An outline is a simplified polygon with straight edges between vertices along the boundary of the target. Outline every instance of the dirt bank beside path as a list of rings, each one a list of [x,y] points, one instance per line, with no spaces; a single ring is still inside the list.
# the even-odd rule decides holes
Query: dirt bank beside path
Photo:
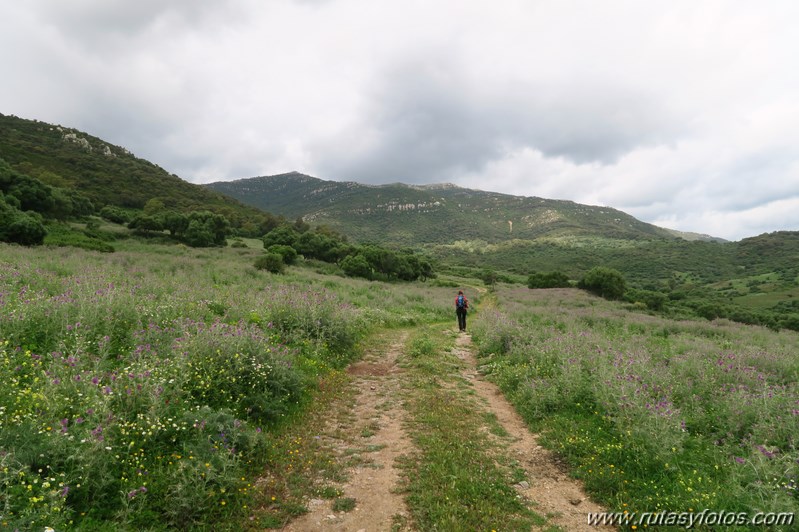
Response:
[[[515,485],[518,492],[523,496],[534,502],[536,511],[546,516],[550,522],[567,530],[585,531],[612,530],[611,527],[588,526],[586,514],[605,511],[600,506],[588,499],[579,482],[569,477],[564,467],[552,453],[538,444],[537,436],[529,431],[523,420],[501,393],[496,385],[483,379],[477,371],[477,362],[469,335],[463,334],[456,339],[455,355],[466,364],[461,375],[472,384],[477,394],[484,399],[489,410],[495,414],[499,423],[510,436],[509,453],[527,473],[529,481]]]

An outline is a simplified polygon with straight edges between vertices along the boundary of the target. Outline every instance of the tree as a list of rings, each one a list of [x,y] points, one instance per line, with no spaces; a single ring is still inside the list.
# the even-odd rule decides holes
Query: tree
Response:
[[[165,210],[165,204],[161,199],[157,198],[152,198],[146,202],[143,209],[144,214],[154,216],[160,213]]]
[[[279,244],[295,247],[299,235],[295,229],[288,225],[283,224],[277,227],[268,232],[262,239],[264,244],[264,247],[267,248],[272,245]]]
[[[290,265],[295,263],[297,259],[298,255],[297,251],[293,247],[279,244],[276,244],[268,247],[267,250],[268,252],[277,254],[281,256],[283,261],[286,265]]]
[[[24,245],[37,245],[42,243],[47,232],[42,222],[41,216],[36,213],[28,213],[22,212],[10,205],[6,204],[2,193],[0,193],[0,241],[12,242]]]
[[[74,207],[72,199],[64,189],[56,188],[52,190],[53,204],[51,211],[52,215],[57,219],[64,220],[73,214]]]
[[[184,237],[185,242],[190,246],[195,247],[211,247],[215,244],[213,235],[201,221],[196,219],[189,221]]]
[[[301,234],[306,232],[310,230],[311,226],[304,221],[302,217],[297,217],[294,223],[293,227],[297,232]]]
[[[169,231],[172,236],[177,237],[184,235],[188,228],[189,224],[189,218],[185,214],[177,212],[171,211],[164,214],[162,218],[163,222],[163,227]]]
[[[112,206],[104,206],[100,211],[100,216],[105,219],[114,223],[122,224],[130,222],[132,219],[131,215],[126,211],[120,208]]]
[[[359,254],[355,255],[349,255],[342,260],[340,266],[346,275],[371,279],[372,274],[372,270],[367,260],[362,255]]]
[[[155,217],[142,214],[132,219],[128,224],[129,229],[144,233],[163,231],[163,224],[161,220]]]
[[[657,291],[640,289],[637,290],[633,289],[625,292],[625,300],[635,303],[639,302],[645,304],[647,308],[658,311],[663,309],[667,299],[666,294]]]
[[[300,235],[295,244],[295,249],[307,258],[322,260],[328,262],[335,262],[338,258],[335,251],[341,242],[326,235],[309,231]]]
[[[488,286],[494,286],[498,279],[498,275],[496,271],[489,269],[485,269],[480,272],[479,276],[482,281]]]
[[[28,214],[20,212],[8,227],[5,232],[6,238],[9,242],[13,242],[28,246],[42,244],[47,232],[41,221],[35,217]]]
[[[7,195],[15,197],[19,202],[20,206],[20,210],[29,211],[29,210],[42,213],[48,213],[54,208],[55,204],[52,187],[43,183],[37,179],[21,174],[14,173],[12,177],[12,181],[6,192]]]
[[[626,288],[626,283],[622,274],[617,270],[605,267],[594,267],[586,273],[584,277],[578,282],[578,287],[586,290],[602,297],[613,300],[622,298]]]
[[[72,203],[72,216],[76,216],[80,217],[92,215],[96,212],[95,206],[88,197],[75,190],[66,190],[67,193]]]
[[[274,253],[265,253],[265,254],[257,258],[255,262],[255,268],[261,270],[266,270],[272,273],[283,273],[285,269],[285,265],[280,254]]]
[[[258,230],[260,231],[259,235],[264,235],[268,233],[277,227],[281,225],[285,220],[281,217],[275,216],[269,213],[265,213],[262,217],[258,222]]]
[[[226,217],[220,214],[215,214],[208,211],[194,211],[188,214],[188,223],[184,237],[188,245],[196,247],[224,246],[226,242],[226,238],[230,231],[230,224]]]

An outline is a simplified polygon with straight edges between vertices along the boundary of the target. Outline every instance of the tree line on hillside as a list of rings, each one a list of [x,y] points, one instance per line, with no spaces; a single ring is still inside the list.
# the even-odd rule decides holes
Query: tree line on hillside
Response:
[[[0,158],[0,241],[10,242],[25,245],[36,245],[42,243],[47,232],[45,225],[46,219],[63,220],[92,214],[96,208],[89,199],[76,190],[50,186],[37,179],[17,171]]]
[[[298,218],[294,224],[284,223],[273,229],[263,236],[263,242],[266,253],[256,261],[256,267],[274,272],[281,272],[285,264],[293,264],[299,255],[309,259],[337,264],[346,275],[374,280],[401,280],[406,281],[425,280],[435,276],[431,262],[410,249],[396,250],[375,244],[353,244],[348,241],[347,237],[326,226],[312,227]]]
[[[410,250],[394,250],[375,244],[354,245],[345,236],[325,226],[313,228],[300,219],[292,224],[281,217],[267,213],[245,220],[237,217],[235,224],[225,215],[202,208],[182,212],[167,198],[150,198],[140,211],[113,205],[104,205],[98,211],[90,199],[73,189],[53,186],[19,171],[0,158],[0,241],[29,245],[41,245],[50,234],[50,243],[75,246],[104,251],[113,251],[113,247],[103,240],[111,237],[98,230],[97,223],[88,217],[95,215],[114,223],[126,225],[133,233],[143,237],[168,239],[195,247],[226,246],[228,236],[263,237],[266,253],[255,266],[277,272],[296,261],[297,257],[337,264],[345,274],[369,279],[398,280],[409,281],[434,277],[431,262]],[[85,231],[77,232],[62,223],[68,220],[87,220]]]
[[[285,221],[282,217],[260,212],[249,217],[230,209],[221,209],[225,212],[211,212],[207,206],[200,205],[183,210],[170,198],[150,198],[141,210],[107,204],[98,209],[90,198],[74,188],[55,186],[21,171],[0,157],[0,241],[30,246],[43,244],[68,245],[112,252],[112,247],[102,241],[114,238],[109,234],[103,234],[97,230],[97,223],[89,218],[94,215],[118,224],[126,224],[133,233],[150,237],[163,234],[194,247],[224,246],[228,235],[259,237]],[[87,229],[81,232],[66,226],[67,221],[87,221]],[[60,181],[51,175],[49,181]]]

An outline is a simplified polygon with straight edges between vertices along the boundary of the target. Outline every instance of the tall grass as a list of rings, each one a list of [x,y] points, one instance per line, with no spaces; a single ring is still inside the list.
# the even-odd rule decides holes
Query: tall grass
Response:
[[[502,309],[484,313],[473,329],[483,369],[499,384],[531,426],[545,434],[545,442],[569,459],[574,471],[595,494],[617,511],[689,511],[697,509],[790,512],[799,510],[799,382],[799,336],[792,332],[777,332],[725,322],[670,321],[628,311],[618,305],[572,290],[500,290],[496,293]]]
[[[278,428],[308,401],[321,377],[357,356],[357,343],[370,329],[448,315],[449,297],[433,297],[427,288],[352,281],[293,269],[284,277],[257,272],[252,266],[252,251],[226,249],[194,250],[178,246],[130,248],[112,255],[72,249],[30,249],[0,245],[0,483],[2,524],[11,528],[85,529],[226,527],[232,529],[252,511],[255,481],[269,463]]]

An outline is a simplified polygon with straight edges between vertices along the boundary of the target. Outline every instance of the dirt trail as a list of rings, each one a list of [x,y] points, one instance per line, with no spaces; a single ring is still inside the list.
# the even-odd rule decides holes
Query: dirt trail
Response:
[[[455,355],[466,364],[462,372],[463,377],[472,384],[477,394],[484,399],[489,410],[495,414],[499,423],[510,436],[509,454],[511,458],[515,458],[527,473],[528,482],[523,482],[514,486],[521,495],[534,502],[536,511],[550,519],[551,523],[559,526],[566,530],[577,530],[596,531],[602,529],[609,530],[613,528],[591,526],[587,525],[587,513],[592,512],[603,512],[602,508],[588,498],[577,481],[569,477],[563,464],[549,451],[538,444],[537,436],[529,431],[522,419],[501,393],[497,386],[483,379],[477,371],[477,361],[472,348],[470,335],[462,334],[456,340]]]
[[[396,459],[412,450],[412,442],[402,427],[406,414],[401,404],[400,381],[402,370],[397,365],[397,358],[401,354],[408,334],[404,333],[397,336],[387,350],[366,353],[363,360],[350,366],[348,372],[353,378],[353,384],[358,390],[350,423],[330,425],[326,430],[341,460],[353,464],[348,473],[349,480],[341,486],[343,497],[355,499],[356,506],[353,510],[334,512],[331,500],[312,499],[308,504],[309,512],[288,524],[283,530],[292,532],[321,531],[370,532],[405,529],[408,514],[402,495],[395,493],[400,479],[399,471],[394,466]]]
[[[409,530],[410,517],[402,495],[398,493],[401,472],[394,466],[398,457],[413,453],[413,443],[403,427],[407,414],[402,404],[401,380],[404,372],[397,362],[408,336],[406,332],[397,335],[386,348],[366,353],[363,360],[351,366],[348,370],[357,393],[350,411],[344,416],[331,416],[322,436],[327,445],[333,448],[339,461],[348,465],[347,482],[339,486],[343,497],[355,499],[355,508],[348,511],[334,511],[332,500],[312,499],[307,502],[309,512],[289,523],[283,530],[289,532],[324,531],[373,532]],[[564,467],[550,452],[539,445],[536,436],[530,433],[522,420],[495,385],[483,379],[479,374],[469,334],[459,334],[453,352],[462,362],[461,376],[472,386],[486,409],[496,415],[497,420],[509,435],[500,445],[508,447],[504,452],[525,470],[527,480],[515,486],[520,496],[532,502],[534,511],[549,518],[549,525],[556,525],[565,530],[598,530],[587,525],[586,513],[604,511],[598,505],[589,500],[576,481],[568,477]]]

